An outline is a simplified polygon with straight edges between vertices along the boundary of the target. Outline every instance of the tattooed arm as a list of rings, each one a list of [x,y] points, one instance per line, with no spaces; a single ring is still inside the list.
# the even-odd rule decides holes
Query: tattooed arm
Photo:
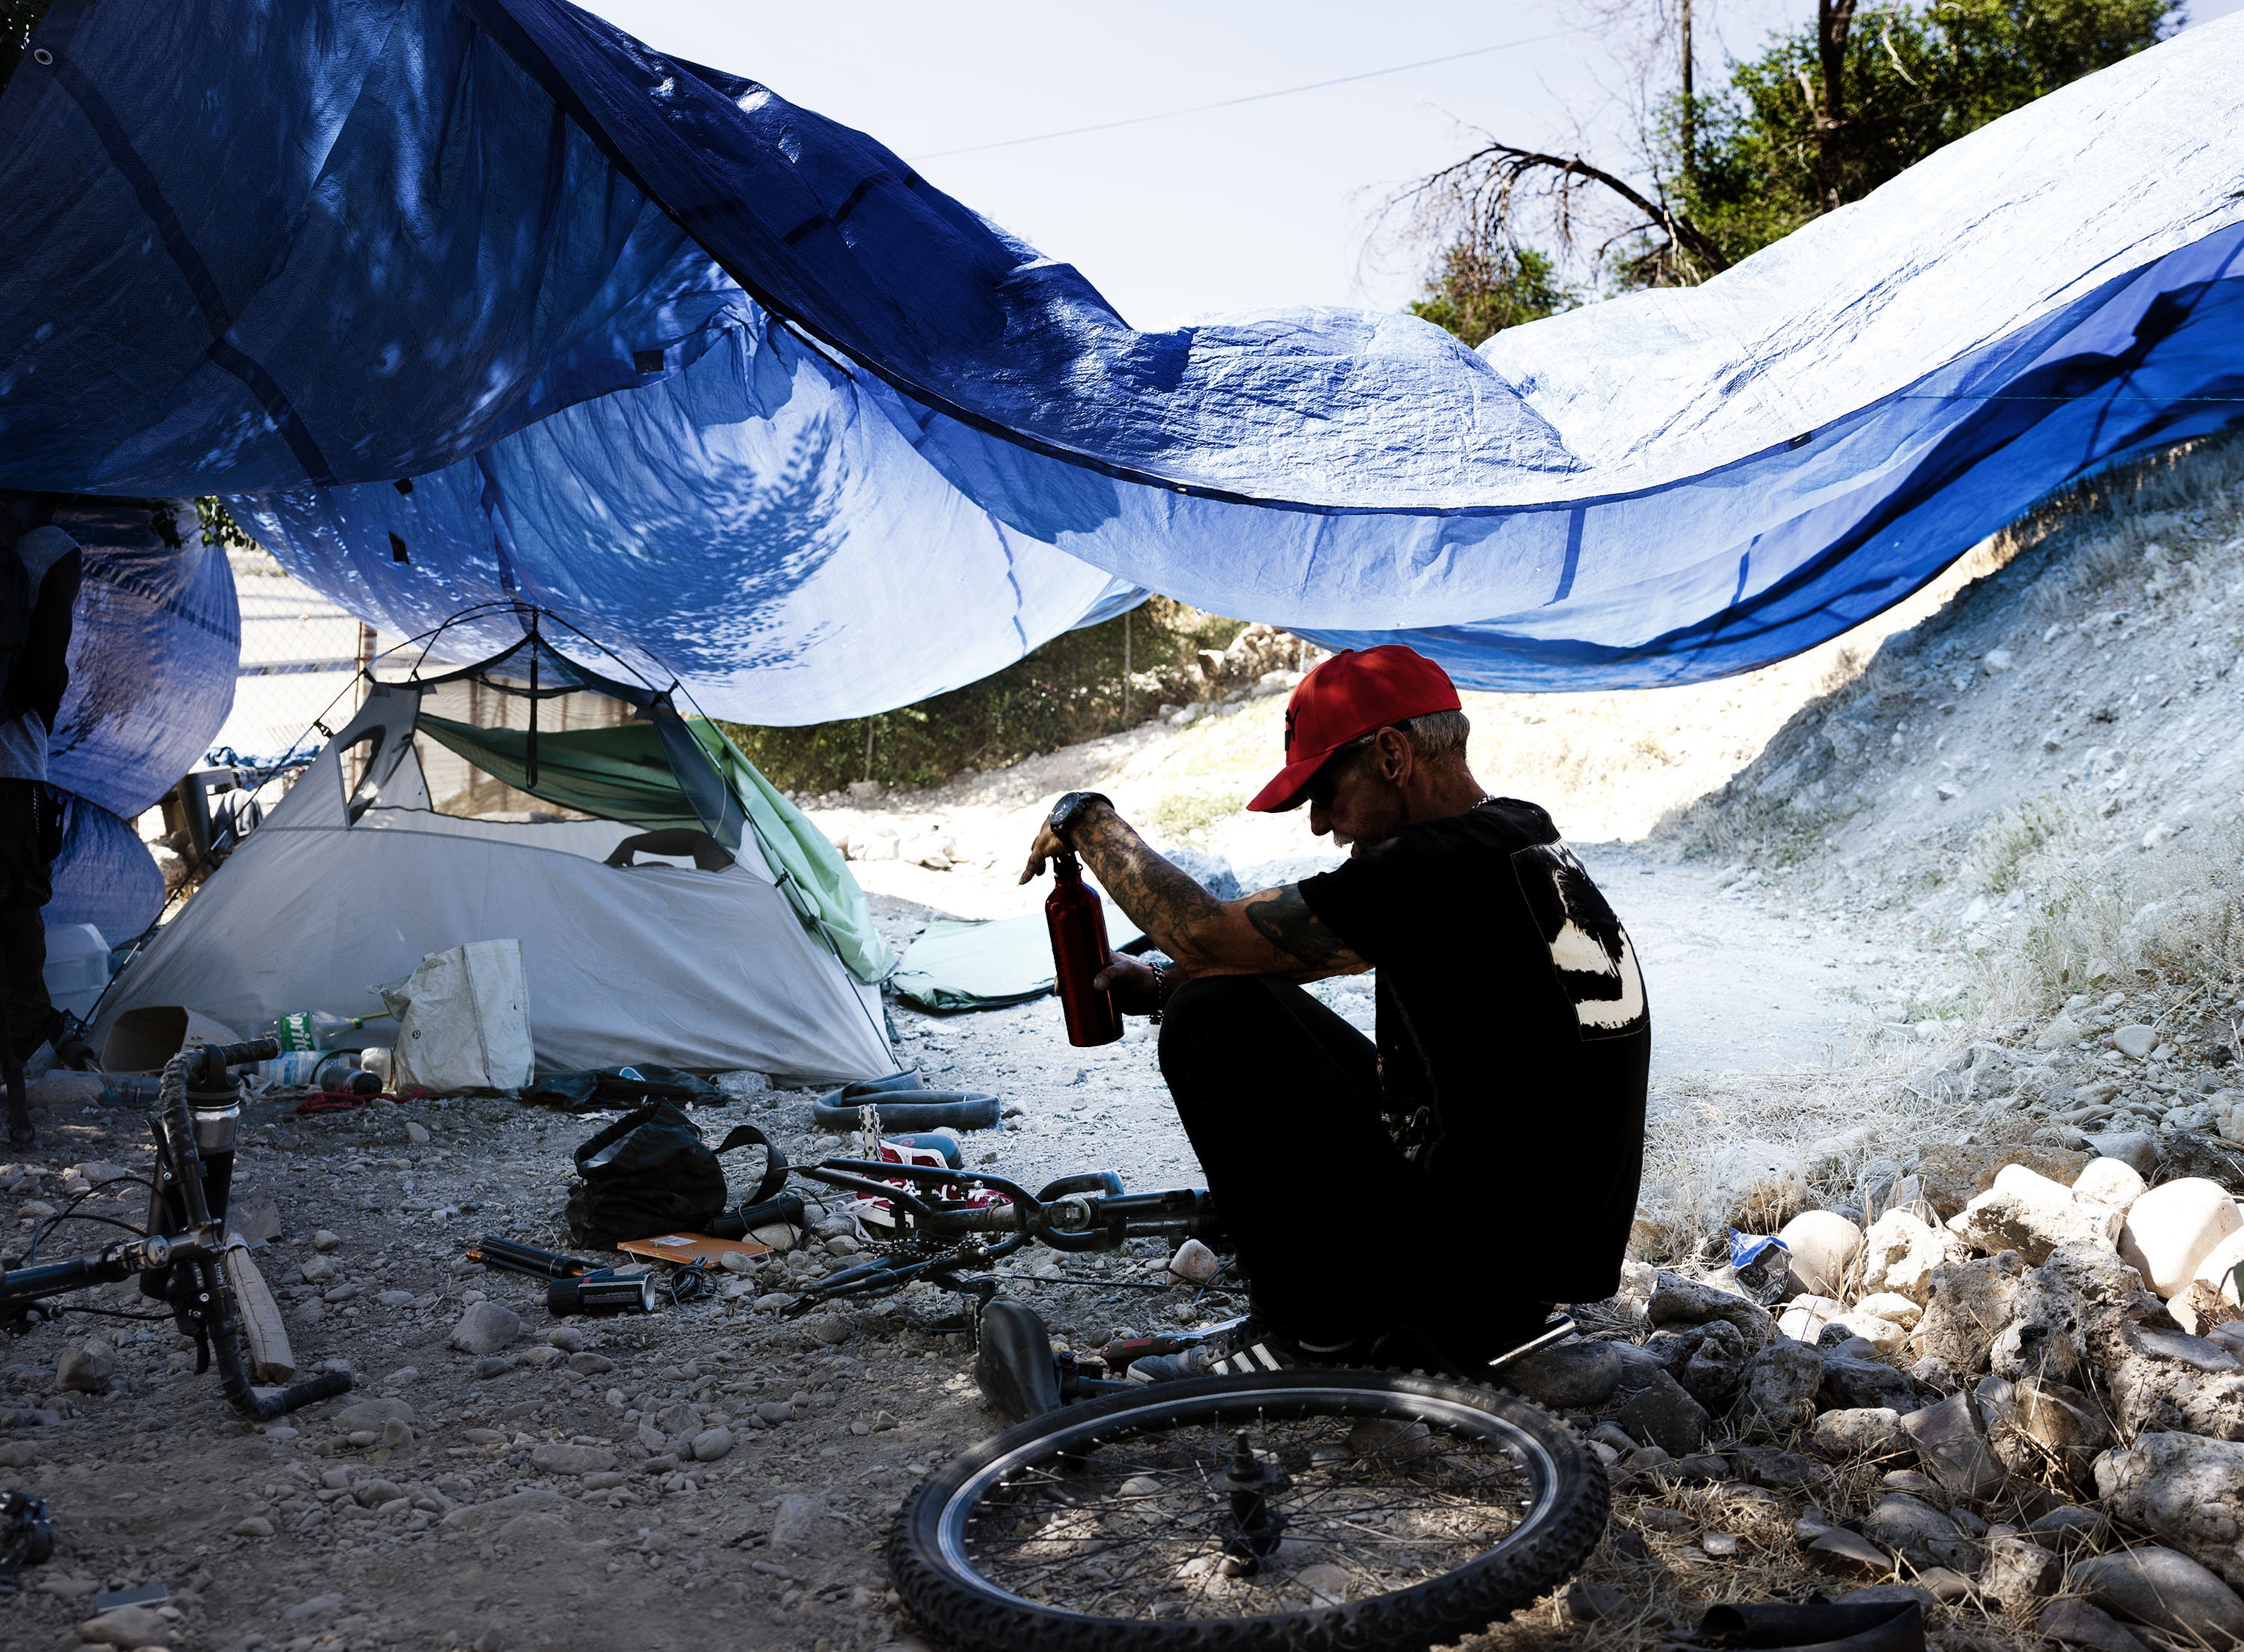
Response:
[[[1371,967],[1312,911],[1295,884],[1262,891],[1234,901],[1220,901],[1186,873],[1152,851],[1110,806],[1092,802],[1076,815],[1071,831],[1075,851],[1112,898],[1188,975],[1273,974],[1300,981],[1364,971]],[[1047,860],[1067,848],[1046,826],[1040,826],[1022,882],[1043,873]]]

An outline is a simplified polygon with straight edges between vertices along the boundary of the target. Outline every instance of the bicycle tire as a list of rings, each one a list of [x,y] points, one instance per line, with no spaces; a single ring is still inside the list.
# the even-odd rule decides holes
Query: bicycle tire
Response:
[[[901,1508],[886,1549],[892,1581],[912,1615],[936,1637],[966,1652],[1315,1652],[1413,1651],[1483,1630],[1534,1601],[1574,1573],[1604,1534],[1610,1494],[1603,1469],[1564,1421],[1511,1392],[1439,1379],[1382,1372],[1291,1370],[1166,1383],[1047,1413],[970,1449],[926,1478]],[[1476,1433],[1507,1456],[1516,1454],[1534,1490],[1527,1511],[1501,1538],[1463,1563],[1404,1588],[1254,1615],[1099,1615],[1024,1597],[978,1569],[967,1532],[986,1497],[995,1511],[1013,1487],[1004,1477],[1050,1461],[1042,1486],[1062,1487],[1066,1473],[1080,1473],[1100,1439],[1173,1434],[1205,1419],[1217,1433],[1239,1416],[1314,1414],[1321,1406],[1332,1418],[1382,1418]],[[1092,1556],[1106,1547],[1093,1519]],[[1049,1501],[1064,1507],[1070,1500],[1055,1489]],[[1164,1534],[1180,1524],[1161,1519]]]

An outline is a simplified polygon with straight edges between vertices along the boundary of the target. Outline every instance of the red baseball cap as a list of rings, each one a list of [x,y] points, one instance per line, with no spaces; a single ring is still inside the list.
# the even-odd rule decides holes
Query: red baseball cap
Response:
[[[1303,788],[1334,752],[1365,733],[1424,714],[1462,709],[1457,691],[1443,668],[1405,645],[1387,644],[1363,651],[1344,651],[1318,664],[1292,691],[1285,719],[1285,766],[1246,806],[1254,812],[1282,812],[1298,806]]]

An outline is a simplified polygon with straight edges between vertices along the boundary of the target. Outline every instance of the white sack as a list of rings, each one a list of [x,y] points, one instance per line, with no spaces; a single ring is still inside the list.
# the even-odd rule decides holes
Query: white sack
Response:
[[[399,1094],[417,1084],[442,1096],[471,1090],[519,1089],[532,1082],[534,1062],[522,947],[517,940],[477,941],[425,956],[401,991],[384,994],[397,1012],[400,1030],[393,1060],[393,1089]]]

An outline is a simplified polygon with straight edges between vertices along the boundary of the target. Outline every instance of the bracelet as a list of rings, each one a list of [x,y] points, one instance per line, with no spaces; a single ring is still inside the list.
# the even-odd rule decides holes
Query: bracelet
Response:
[[[1085,807],[1093,803],[1103,804],[1110,808],[1113,806],[1110,799],[1096,792],[1071,792],[1061,796],[1048,816],[1047,825],[1052,834],[1071,851],[1074,847],[1070,833],[1076,818]]]
[[[1147,1021],[1155,1025],[1160,1024],[1167,999],[1173,989],[1168,966],[1159,961],[1147,965],[1154,976],[1155,995],[1154,1008],[1148,1014]]]

